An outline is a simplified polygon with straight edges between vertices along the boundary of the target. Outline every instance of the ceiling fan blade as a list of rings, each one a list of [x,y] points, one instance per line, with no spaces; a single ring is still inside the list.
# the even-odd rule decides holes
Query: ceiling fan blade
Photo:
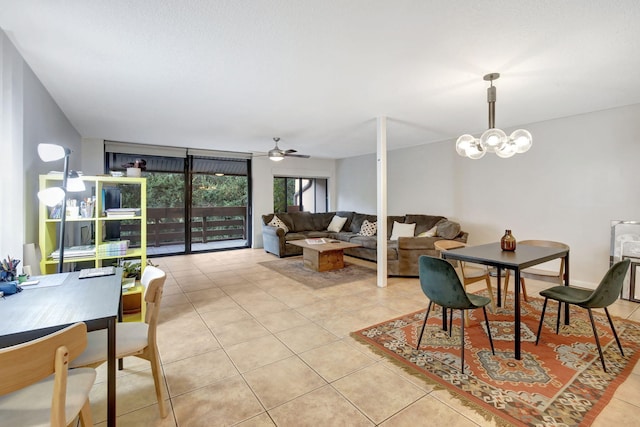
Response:
[[[285,154],[295,153],[298,151],[294,149],[287,149],[289,150],[284,150]]]
[[[296,154],[292,154],[287,152],[286,154],[285,152],[285,156],[290,157],[306,158],[310,158],[310,155]]]

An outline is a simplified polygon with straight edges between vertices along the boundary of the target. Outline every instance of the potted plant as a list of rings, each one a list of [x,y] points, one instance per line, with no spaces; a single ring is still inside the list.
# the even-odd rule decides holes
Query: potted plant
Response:
[[[123,269],[123,278],[135,278],[135,280],[140,280],[142,267],[140,262],[134,261],[124,261],[121,265]],[[154,264],[148,259],[146,265],[158,266]]]

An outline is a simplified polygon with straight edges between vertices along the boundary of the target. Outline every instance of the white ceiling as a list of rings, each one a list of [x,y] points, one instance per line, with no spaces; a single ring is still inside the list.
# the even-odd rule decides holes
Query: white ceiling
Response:
[[[456,138],[463,133],[480,133],[487,127],[486,72],[501,72],[497,83],[496,126],[507,129],[525,124],[631,104],[640,103],[640,0],[208,0],[106,0],[100,1],[0,0],[0,25],[81,135],[119,141],[249,152],[270,150],[273,136],[282,137],[280,147],[319,157],[339,158],[376,152],[376,116],[388,116],[388,149]]]

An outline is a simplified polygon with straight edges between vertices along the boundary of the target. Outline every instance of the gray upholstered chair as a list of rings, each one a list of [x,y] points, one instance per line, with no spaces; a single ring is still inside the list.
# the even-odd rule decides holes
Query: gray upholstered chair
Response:
[[[568,286],[556,286],[540,292],[541,296],[545,297],[538,330],[537,334],[536,345],[538,344],[542,328],[547,303],[549,299],[558,301],[558,315],[556,321],[556,334],[559,334],[559,329],[561,309],[563,303],[576,305],[580,307],[585,308],[588,312],[603,370],[606,372],[606,367],[592,312],[593,308],[603,308],[605,312],[621,354],[625,356],[613,323],[608,311],[607,307],[617,300],[621,292],[624,278],[629,270],[630,259],[616,263],[609,269],[595,290],[584,289]]]
[[[419,349],[422,338],[432,305],[436,304],[442,307],[443,313],[447,309],[458,309],[463,313],[467,310],[482,308],[484,315],[489,340],[493,354],[495,354],[489,323],[486,311],[486,305],[490,303],[491,299],[480,295],[470,294],[466,292],[453,266],[448,262],[442,259],[422,255],[419,259],[419,274],[421,287],[424,293],[430,301],[428,306],[416,349]],[[465,339],[464,332],[465,322],[461,320],[461,337],[462,341],[461,352],[461,369],[464,373],[464,355]]]

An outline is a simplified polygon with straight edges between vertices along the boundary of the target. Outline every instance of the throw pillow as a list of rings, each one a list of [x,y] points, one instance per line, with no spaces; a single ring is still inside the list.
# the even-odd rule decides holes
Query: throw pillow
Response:
[[[414,233],[416,225],[415,223],[407,224],[394,221],[392,233],[390,240],[398,240],[399,237],[414,237]]]
[[[365,219],[362,224],[361,228],[358,234],[364,236],[373,236],[376,234],[377,230],[377,222],[369,222],[369,221]]]
[[[427,231],[421,233],[416,237],[435,237],[437,233],[437,225]]]
[[[327,228],[328,231],[337,233],[340,232],[347,220],[347,218],[340,217],[336,215],[335,214]]]
[[[459,223],[447,220],[446,221],[442,221],[438,223],[437,228],[437,236],[447,239],[451,240],[456,238],[459,234],[461,230],[461,227]]]
[[[289,230],[285,223],[275,215],[272,219],[267,225],[276,227],[281,228],[283,229],[286,234]]]

